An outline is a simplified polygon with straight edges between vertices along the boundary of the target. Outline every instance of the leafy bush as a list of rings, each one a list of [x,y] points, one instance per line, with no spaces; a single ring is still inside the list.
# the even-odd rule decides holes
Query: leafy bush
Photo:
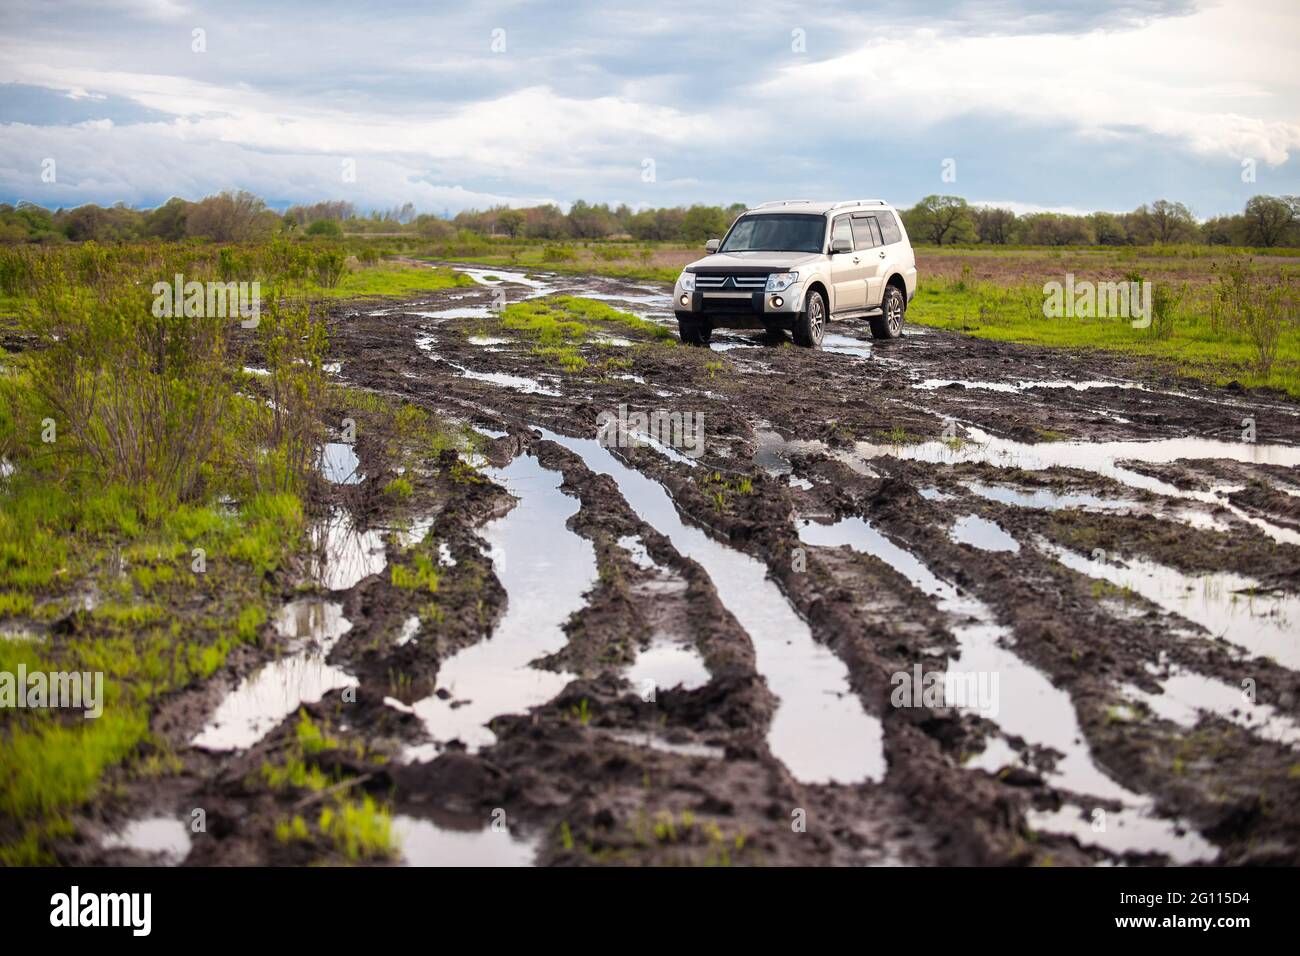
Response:
[[[316,237],[341,238],[343,234],[342,228],[338,221],[330,219],[320,219],[311,223],[305,231],[306,235]]]
[[[572,247],[567,245],[547,245],[543,251],[542,260],[545,262],[556,263],[571,262],[575,261],[577,257],[576,253]]]
[[[122,484],[169,501],[194,497],[215,467],[247,475],[258,489],[294,488],[311,466],[303,445],[314,442],[325,334],[305,302],[289,305],[276,282],[302,264],[301,253],[286,244],[214,250],[182,243],[104,247],[88,242],[79,247],[22,251],[20,261],[6,259],[7,276],[26,287],[19,321],[38,343],[25,360],[24,403],[15,403],[6,417],[23,416],[22,432],[4,443],[43,453],[65,471],[79,470],[106,484]],[[177,274],[187,282],[264,281],[256,333],[245,329],[230,297],[219,308],[209,294],[197,316],[178,306],[163,309],[154,282],[170,285]],[[239,377],[231,374],[254,339],[261,344],[273,399],[269,408],[238,390]],[[50,428],[33,429],[36,414],[53,420]]]
[[[1279,340],[1285,328],[1295,326],[1300,315],[1295,280],[1290,274],[1280,273],[1267,277],[1253,269],[1250,260],[1234,259],[1217,268],[1217,282],[1210,300],[1211,323],[1216,330],[1223,327],[1232,328],[1245,335],[1255,349],[1255,371],[1265,378],[1269,377],[1277,356]]]
[[[317,282],[325,288],[335,288],[339,283],[346,270],[347,255],[340,250],[333,249],[317,252],[313,258],[313,265]]]

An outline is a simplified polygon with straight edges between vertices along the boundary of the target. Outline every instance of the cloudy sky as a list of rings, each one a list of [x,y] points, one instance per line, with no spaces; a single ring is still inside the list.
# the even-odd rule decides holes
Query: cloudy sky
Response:
[[[749,202],[781,197],[884,198],[905,205],[935,191],[1026,209],[1125,210],[1160,197],[1184,200],[1201,217],[1238,210],[1252,193],[1300,194],[1300,4],[1293,0],[1008,0],[731,2],[475,2],[103,0],[94,3],[0,0],[0,201],[30,200],[48,206],[119,202],[152,207],[172,195],[194,198],[227,188],[248,188],[276,206],[343,197],[365,210],[412,202],[422,211],[583,199],[637,205]]]

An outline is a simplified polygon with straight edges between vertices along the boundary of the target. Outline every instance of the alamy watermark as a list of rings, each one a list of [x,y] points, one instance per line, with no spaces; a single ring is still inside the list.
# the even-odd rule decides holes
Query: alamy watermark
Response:
[[[977,711],[982,718],[995,719],[999,712],[999,675],[995,672],[980,671],[976,672],[946,671],[925,671],[918,662],[910,671],[897,671],[891,677],[892,690],[890,700],[892,707],[922,707],[933,708],[950,707]]]
[[[185,281],[183,274],[176,274],[173,282],[157,281],[151,289],[154,296],[152,312],[155,317],[183,317],[194,318],[205,317],[228,318],[239,317],[243,328],[256,328],[260,320],[260,281],[246,282]]]
[[[704,414],[700,412],[670,412],[662,409],[650,411],[629,411],[626,404],[619,404],[617,412],[604,411],[597,417],[597,441],[604,448],[635,448],[649,444],[669,449],[674,449],[691,458],[699,458],[704,452]]]
[[[55,893],[50,899],[51,910],[49,921],[52,927],[119,927],[131,929],[133,936],[140,937],[151,935],[152,894],[147,892],[120,893],[81,891],[79,885],[72,885],[68,893]]]
[[[1150,281],[1096,282],[1085,280],[1076,283],[1074,273],[1066,273],[1064,284],[1053,280],[1043,284],[1044,301],[1042,311],[1046,318],[1131,318],[1133,328],[1147,328],[1151,325],[1152,309],[1152,294]]]
[[[0,671],[0,708],[36,709],[51,708],[83,710],[85,718],[94,719],[102,716],[104,672],[56,672],[28,671],[25,664],[19,664],[16,672]]]

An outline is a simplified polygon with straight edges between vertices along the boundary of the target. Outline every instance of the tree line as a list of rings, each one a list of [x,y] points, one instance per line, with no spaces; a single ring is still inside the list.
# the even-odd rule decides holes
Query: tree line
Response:
[[[296,234],[328,238],[351,234],[396,234],[436,240],[452,238],[461,232],[514,239],[563,240],[628,239],[642,241],[700,242],[723,234],[745,204],[638,209],[575,201],[567,213],[554,203],[526,208],[501,207],[463,211],[453,217],[417,213],[413,204],[361,214],[351,202],[338,200],[291,206],[282,213],[269,208],[262,199],[246,191],[226,191],[194,202],[175,197],[153,209],[136,209],[120,203],[111,206],[89,205],[51,210],[32,203],[0,204],[0,242],[114,241],[204,239],[222,242],[249,241]],[[1126,213],[1098,212],[1080,215],[1044,212],[1017,215],[1010,209],[972,205],[958,196],[933,195],[900,212],[913,242],[943,245],[1140,245],[1184,243],[1263,247],[1300,246],[1300,197],[1256,195],[1247,201],[1241,213],[1198,221],[1185,204],[1161,199]]]
[[[1005,208],[973,206],[961,197],[930,195],[908,210],[900,210],[912,241],[941,245],[964,244],[1069,246],[1074,245],[1142,245],[1182,243],[1258,247],[1300,246],[1300,197],[1256,195],[1248,200],[1240,214],[1215,217],[1199,223],[1185,204],[1162,199],[1125,213],[1098,212],[1079,215],[1045,212],[1018,215]]]

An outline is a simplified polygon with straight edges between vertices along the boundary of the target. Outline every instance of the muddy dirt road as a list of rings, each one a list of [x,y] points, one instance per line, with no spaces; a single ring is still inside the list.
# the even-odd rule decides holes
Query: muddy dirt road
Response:
[[[329,573],[284,612],[285,655],[238,662],[229,681],[179,700],[159,726],[184,754],[185,772],[142,799],[170,813],[203,800],[210,832],[175,854],[190,863],[307,862],[268,834],[293,803],[249,778],[287,744],[298,705],[330,725],[345,743],[325,755],[392,806],[406,862],[876,864],[1300,863],[1300,407],[1282,400],[1149,377],[1139,366],[909,327],[903,340],[873,344],[864,325],[833,326],[821,352],[744,333],[716,333],[711,349],[689,349],[639,330],[606,330],[578,347],[587,365],[569,371],[496,320],[492,303],[560,293],[593,298],[670,325],[663,289],[619,280],[468,270],[478,283],[398,305],[342,307],[331,320],[331,348],[341,381],[397,396],[478,429],[483,480],[407,471],[416,491],[396,516],[381,507],[379,490],[396,475],[382,434],[362,432],[340,471],[338,527],[324,525]],[[422,612],[384,569],[414,547],[440,569],[436,613]]]

